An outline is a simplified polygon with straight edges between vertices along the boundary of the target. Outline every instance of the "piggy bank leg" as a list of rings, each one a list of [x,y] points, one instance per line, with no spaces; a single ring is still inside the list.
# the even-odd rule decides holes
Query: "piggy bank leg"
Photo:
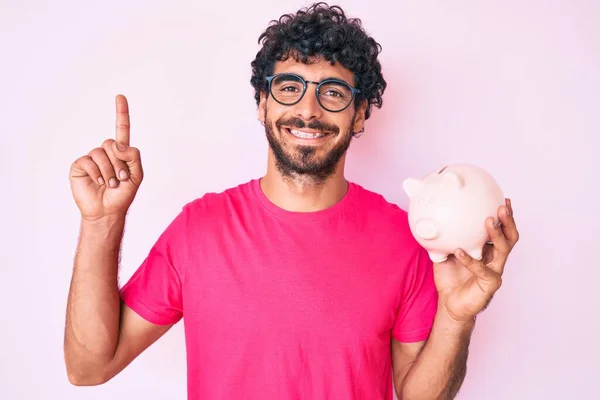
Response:
[[[435,263],[437,263],[445,261],[448,257],[448,255],[443,253],[439,253],[430,251],[431,252],[428,252],[430,259]]]
[[[465,252],[474,259],[477,260],[481,260],[482,258],[482,248],[478,248],[476,249],[472,249],[468,251]]]

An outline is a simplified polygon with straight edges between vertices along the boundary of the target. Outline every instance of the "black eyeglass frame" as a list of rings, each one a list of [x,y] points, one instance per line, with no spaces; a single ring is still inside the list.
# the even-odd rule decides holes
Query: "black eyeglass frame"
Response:
[[[266,84],[268,88],[268,91],[276,102],[283,105],[290,106],[297,104],[302,100],[307,91],[308,83],[312,83],[317,85],[315,95],[320,106],[327,111],[334,113],[341,112],[348,108],[353,102],[356,96],[360,91],[359,89],[355,88],[346,82],[340,79],[328,79],[318,82],[306,80],[302,77],[293,73],[280,73],[274,75],[266,76]],[[323,84],[332,83],[332,82],[347,86],[351,91],[351,97],[347,105],[343,108],[339,110],[333,110],[329,109],[322,104],[320,100],[320,89]],[[300,97],[292,103],[284,103],[278,100],[276,96],[272,92],[272,80],[281,76],[292,76],[302,82],[303,86],[303,91]]]

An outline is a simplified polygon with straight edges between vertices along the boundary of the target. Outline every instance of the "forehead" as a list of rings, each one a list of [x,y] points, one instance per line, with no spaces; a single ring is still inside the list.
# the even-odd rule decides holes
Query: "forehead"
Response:
[[[333,77],[341,79],[351,84],[354,84],[354,74],[336,61],[333,65],[328,61],[320,58],[311,59],[309,63],[305,64],[300,61],[296,61],[295,58],[290,56],[286,61],[276,61],[274,68],[274,74],[283,73],[295,73],[301,76],[305,79],[315,81],[320,81],[326,78],[331,78]]]

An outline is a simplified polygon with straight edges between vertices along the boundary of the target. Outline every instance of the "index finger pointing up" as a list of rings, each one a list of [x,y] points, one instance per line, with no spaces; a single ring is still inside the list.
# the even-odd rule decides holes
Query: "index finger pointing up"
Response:
[[[128,103],[126,97],[122,95],[118,95],[116,98],[116,141],[121,144],[129,146],[130,142],[130,119],[129,114]]]

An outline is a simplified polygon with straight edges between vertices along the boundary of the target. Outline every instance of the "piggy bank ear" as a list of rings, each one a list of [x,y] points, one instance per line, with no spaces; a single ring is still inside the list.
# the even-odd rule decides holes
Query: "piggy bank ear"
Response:
[[[403,181],[403,188],[405,192],[409,197],[413,197],[421,188],[423,184],[421,180],[414,178],[409,178]]]
[[[460,189],[464,184],[464,182],[462,178],[457,174],[453,172],[449,171],[449,172],[444,173],[441,178],[441,186],[456,189]]]

